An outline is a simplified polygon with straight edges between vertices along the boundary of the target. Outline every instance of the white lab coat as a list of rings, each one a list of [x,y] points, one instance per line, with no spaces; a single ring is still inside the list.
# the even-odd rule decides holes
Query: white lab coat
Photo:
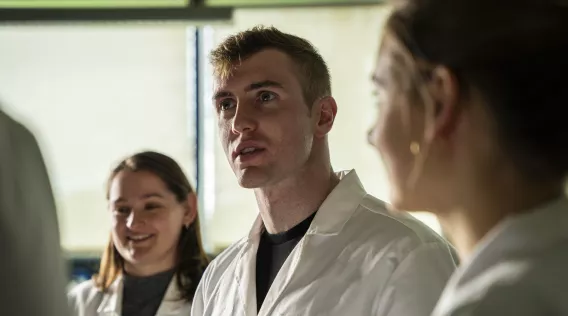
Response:
[[[0,297],[0,315],[50,316],[65,316],[68,312],[65,297],[65,285],[67,281],[61,249],[56,210],[50,183],[40,150],[33,135],[23,126],[0,111],[0,279],[3,285],[2,295]]]
[[[68,293],[68,297],[73,316],[121,316],[123,289],[123,278],[119,276],[105,293],[96,288],[92,280],[86,281],[78,285]],[[180,292],[176,284],[175,276],[168,286],[161,304],[155,316],[186,316],[190,315],[191,309],[191,303],[184,300],[180,300]]]
[[[470,259],[461,266],[452,277],[433,314],[437,316],[494,316],[498,315],[533,316],[541,316],[568,315],[568,201],[563,198],[539,208],[532,212],[514,216],[504,221],[489,233],[475,250]]]
[[[258,315],[269,316],[281,315],[340,316],[375,315],[404,316],[429,315],[455,267],[450,246],[426,226],[405,214],[392,214],[387,211],[383,203],[366,193],[355,172],[339,173],[341,181],[322,204],[306,234],[289,256],[278,273],[267,295]],[[192,316],[248,316],[257,315],[255,272],[256,254],[263,228],[260,216],[248,236],[234,244],[216,258],[207,269],[198,288],[193,304]]]

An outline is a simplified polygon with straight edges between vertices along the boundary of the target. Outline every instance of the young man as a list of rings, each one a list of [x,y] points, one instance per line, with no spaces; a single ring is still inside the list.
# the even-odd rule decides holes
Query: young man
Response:
[[[331,95],[329,70],[322,58],[308,41],[272,28],[257,27],[227,38],[210,56],[215,70],[216,88],[213,102],[217,113],[220,138],[230,164],[241,186],[254,189],[260,214],[249,235],[219,255],[206,272],[195,296],[192,314],[196,316],[207,315],[428,315],[432,310],[445,284],[455,267],[450,246],[428,228],[404,214],[390,215],[383,203],[366,193],[354,171],[335,173],[331,167],[327,136],[333,125],[338,107]]]

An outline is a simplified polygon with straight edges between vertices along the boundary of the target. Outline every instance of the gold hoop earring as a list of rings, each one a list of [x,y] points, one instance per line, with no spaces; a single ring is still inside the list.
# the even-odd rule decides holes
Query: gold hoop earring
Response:
[[[416,141],[415,143],[414,141],[410,143],[410,152],[415,156],[417,156],[420,152],[420,146]]]

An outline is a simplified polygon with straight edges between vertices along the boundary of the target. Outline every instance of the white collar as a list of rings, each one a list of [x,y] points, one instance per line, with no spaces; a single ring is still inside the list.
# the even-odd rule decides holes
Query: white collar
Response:
[[[339,233],[363,199],[368,196],[355,170],[348,170],[342,171],[336,173],[340,180],[336,186],[321,205],[311,225],[306,234],[325,235],[334,235]],[[262,218],[259,214],[248,236],[249,241],[259,240],[264,228]]]
[[[431,315],[445,315],[455,308],[470,301],[474,301],[486,292],[483,290],[496,281],[494,277],[498,276],[501,282],[514,277],[521,271],[528,268],[522,261],[506,261],[513,256],[531,256],[539,249],[545,248],[559,241],[568,239],[568,199],[562,198],[544,204],[527,213],[511,216],[500,223],[489,232],[474,250],[471,256],[460,265],[449,281],[433,314]]]
[[[544,248],[561,240],[568,239],[568,199],[564,196],[555,200],[545,203],[531,211],[521,214],[511,216],[503,221],[491,230],[474,250],[470,258],[464,264],[460,283],[468,281],[482,271],[488,266],[494,264],[502,258],[512,254],[516,254],[531,253],[539,249]]]

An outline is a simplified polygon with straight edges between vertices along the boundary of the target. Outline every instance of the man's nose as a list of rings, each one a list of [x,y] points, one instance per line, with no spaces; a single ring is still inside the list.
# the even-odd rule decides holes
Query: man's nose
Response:
[[[238,104],[234,117],[233,116],[232,129],[233,133],[241,134],[252,131],[256,130],[258,124],[257,123],[256,113],[253,107],[244,104]]]

